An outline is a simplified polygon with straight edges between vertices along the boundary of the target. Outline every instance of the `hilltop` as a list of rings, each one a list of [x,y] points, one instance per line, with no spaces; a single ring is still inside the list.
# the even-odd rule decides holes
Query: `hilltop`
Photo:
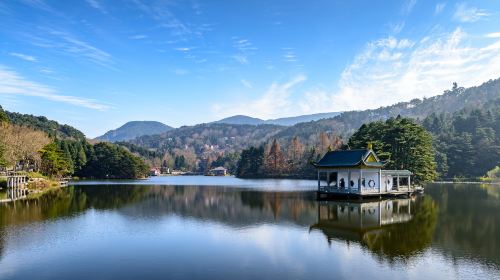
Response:
[[[149,135],[160,134],[168,131],[173,129],[173,128],[160,122],[154,121],[131,121],[114,130],[110,130],[103,135],[94,139],[98,140],[112,142],[124,141],[133,139],[140,136]]]

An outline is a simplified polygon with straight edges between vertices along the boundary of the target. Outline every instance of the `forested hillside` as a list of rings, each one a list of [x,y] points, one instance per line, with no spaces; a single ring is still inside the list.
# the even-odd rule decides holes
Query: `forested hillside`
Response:
[[[76,176],[90,178],[136,178],[148,176],[149,169],[142,159],[119,146],[105,143],[100,143],[93,145],[87,142],[83,133],[71,126],[59,124],[44,117],[38,117],[16,113],[5,112],[0,105],[0,170],[8,170],[38,172],[51,178],[60,178],[66,176]]]
[[[432,114],[423,121],[424,127],[434,135],[434,146],[437,153],[436,158],[438,165],[438,172],[442,178],[466,178],[483,176],[489,171],[500,165],[500,98],[476,108],[469,108],[450,114],[451,113]]]
[[[60,139],[67,139],[84,140],[85,136],[82,132],[71,126],[64,124],[60,124],[56,121],[50,120],[43,116],[36,116],[28,114],[23,114],[12,112],[5,111],[11,124],[27,127],[47,133],[51,137],[56,137]]]
[[[128,146],[146,156],[151,165],[167,167],[171,169],[193,170],[200,171],[220,164],[234,169],[235,163],[243,149],[265,145],[264,152],[269,152],[275,139],[281,151],[285,155],[294,154],[293,150],[298,146],[302,151],[307,151],[308,155],[301,154],[300,163],[319,157],[330,146],[338,147],[341,142],[347,143],[350,136],[362,125],[399,116],[412,118],[418,123],[422,123],[426,117],[432,114],[439,114],[450,115],[457,111],[477,109],[492,105],[500,96],[500,79],[485,82],[480,86],[465,89],[454,83],[451,90],[447,90],[441,95],[421,100],[418,99],[372,110],[344,112],[332,118],[302,123],[291,126],[265,125],[246,125],[215,123],[181,127],[159,135],[144,136],[130,141],[134,146]],[[461,174],[445,173],[441,169],[446,168],[440,163],[444,160],[437,158],[439,165],[438,170],[443,177],[457,176]],[[445,154],[443,148],[437,147],[438,158]],[[480,173],[484,175],[482,168],[473,175]],[[437,136],[436,131],[430,131]]]

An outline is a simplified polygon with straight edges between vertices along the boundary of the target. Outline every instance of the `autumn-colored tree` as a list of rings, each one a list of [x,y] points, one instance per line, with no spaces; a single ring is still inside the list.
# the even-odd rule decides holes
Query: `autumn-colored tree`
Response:
[[[35,168],[39,165],[40,159],[39,151],[46,145],[51,142],[48,136],[43,132],[34,130],[26,127],[8,124],[3,123],[0,127],[0,144],[3,148],[3,153],[4,165],[16,167],[21,164],[23,166],[35,166]]]
[[[270,147],[265,161],[266,169],[267,170],[272,174],[277,174],[285,170],[285,158],[280,146],[280,145],[276,139],[274,139]]]

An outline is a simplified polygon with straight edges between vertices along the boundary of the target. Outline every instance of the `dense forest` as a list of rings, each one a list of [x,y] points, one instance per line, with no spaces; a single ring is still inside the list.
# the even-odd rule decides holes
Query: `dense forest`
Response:
[[[30,115],[6,112],[0,106],[0,170],[9,168],[18,171],[35,171],[52,178],[59,178],[67,176],[75,176],[87,178],[138,178],[148,176],[149,168],[142,159],[121,146],[105,143],[100,143],[93,145],[87,142],[83,133],[68,125],[61,125],[57,122],[48,120],[44,117],[37,117]]]
[[[381,160],[385,161],[387,169],[407,169],[415,173],[415,182],[426,182],[434,180],[437,176],[434,150],[432,146],[432,135],[420,125],[408,118],[390,118],[386,122],[380,121],[362,125],[358,131],[351,136],[347,145],[343,145],[339,138],[331,139],[325,134],[324,146],[304,148],[296,136],[284,152],[276,139],[268,146],[252,147],[243,151],[238,165],[237,176],[242,177],[288,177],[313,178],[317,175],[311,163],[318,161],[328,150],[345,149],[364,149],[370,143]]]
[[[500,98],[499,98],[479,108],[466,109],[450,114],[443,113],[439,114],[432,114],[423,121],[423,125],[434,135],[434,146],[437,152],[436,159],[438,166],[438,172],[442,178],[466,178],[483,176],[489,171],[500,165]]]

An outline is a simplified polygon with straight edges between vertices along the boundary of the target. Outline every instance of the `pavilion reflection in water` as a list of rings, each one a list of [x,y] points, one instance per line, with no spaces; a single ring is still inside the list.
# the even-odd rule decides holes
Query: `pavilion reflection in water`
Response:
[[[362,241],[373,235],[377,235],[383,232],[385,226],[410,222],[409,221],[413,218],[412,211],[413,198],[398,199],[382,200],[368,202],[332,201],[320,201],[318,205],[318,217],[317,222],[310,227],[310,230],[321,230],[326,236],[330,244],[332,239],[337,239],[351,241]]]

